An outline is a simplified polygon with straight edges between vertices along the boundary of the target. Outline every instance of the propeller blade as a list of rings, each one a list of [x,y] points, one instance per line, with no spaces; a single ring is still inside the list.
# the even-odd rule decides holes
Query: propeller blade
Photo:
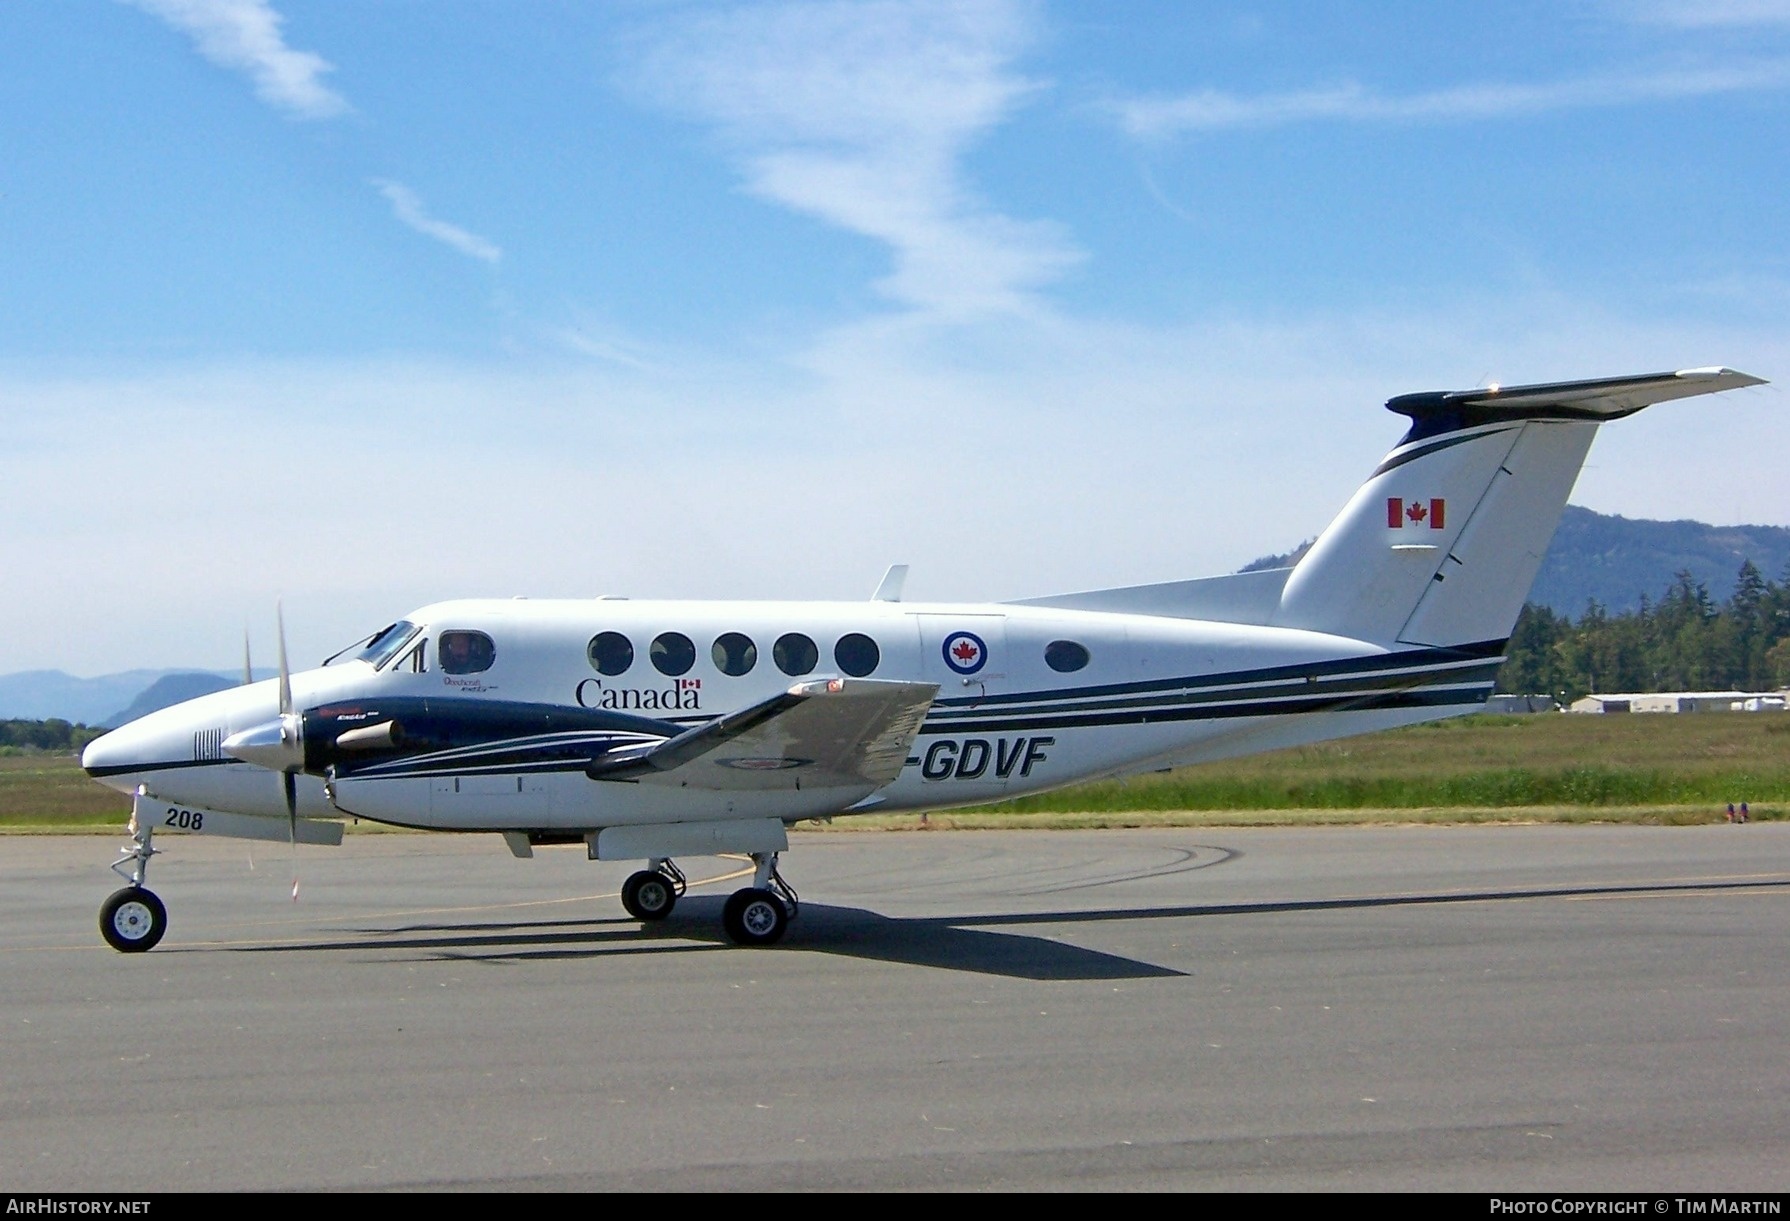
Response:
[[[296,821],[297,802],[296,775],[294,771],[288,770],[281,773],[289,823],[289,843],[292,854],[292,869],[293,879],[291,897],[295,903],[299,898],[299,886],[297,858]]]
[[[283,617],[283,602],[276,602],[276,616],[278,633],[279,683],[279,735],[282,751],[296,751],[298,762],[286,761],[281,770],[283,789],[289,824],[289,841],[292,853],[293,875],[291,898],[295,903],[299,896],[299,882],[297,872],[297,772],[302,765],[302,720],[294,711]]]
[[[278,627],[279,647],[279,710],[283,717],[293,711],[289,669],[283,619],[283,604],[276,602],[276,615]]]
[[[224,739],[221,749],[232,757],[274,770],[296,772],[303,769],[303,718],[295,711],[283,618],[283,605],[276,604],[279,665],[279,712],[277,719],[239,731]],[[248,640],[245,632],[245,681],[252,681],[248,652]]]
[[[249,633],[245,626],[244,642],[243,685],[249,685],[253,683]]]

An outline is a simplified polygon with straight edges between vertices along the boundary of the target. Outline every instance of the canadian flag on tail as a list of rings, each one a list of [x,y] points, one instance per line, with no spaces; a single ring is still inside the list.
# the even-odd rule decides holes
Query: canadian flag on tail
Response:
[[[1393,529],[1402,529],[1408,524],[1414,528],[1421,528],[1427,523],[1429,528],[1437,530],[1445,529],[1446,513],[1446,498],[1432,498],[1427,501],[1417,500],[1407,501],[1398,497],[1388,497],[1387,502],[1387,526]]]

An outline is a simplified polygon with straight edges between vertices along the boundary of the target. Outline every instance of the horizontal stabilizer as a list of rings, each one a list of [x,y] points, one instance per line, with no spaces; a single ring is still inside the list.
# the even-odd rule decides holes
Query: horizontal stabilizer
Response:
[[[1414,426],[1404,443],[1477,425],[1507,420],[1542,419],[1605,421],[1620,418],[1656,403],[1766,383],[1762,379],[1727,368],[1711,367],[1645,375],[1457,391],[1420,392],[1395,397],[1386,404],[1389,410],[1411,417]]]
[[[896,779],[938,689],[936,684],[834,678],[801,683],[777,695],[656,744],[614,752],[595,761],[586,772],[594,779],[676,784],[712,790],[744,790],[842,788],[875,789]]]

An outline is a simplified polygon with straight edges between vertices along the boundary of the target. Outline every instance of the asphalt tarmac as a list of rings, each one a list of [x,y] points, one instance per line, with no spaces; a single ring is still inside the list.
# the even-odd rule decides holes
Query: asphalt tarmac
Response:
[[[148,877],[171,911],[168,938],[148,955],[117,955],[96,932],[113,842],[89,837],[0,839],[0,1180],[9,1192],[259,1189],[772,1190],[1452,1189],[1478,1191],[1782,1192],[1790,1188],[1790,824],[1683,828],[1531,827],[798,834],[784,864],[804,903],[783,946],[743,951],[722,941],[719,906],[738,878],[695,885],[663,927],[642,930],[613,898],[630,867],[588,862],[576,847],[515,861],[496,837],[361,836],[296,855],[281,846],[168,835]],[[738,872],[737,861],[683,861],[694,882]]]

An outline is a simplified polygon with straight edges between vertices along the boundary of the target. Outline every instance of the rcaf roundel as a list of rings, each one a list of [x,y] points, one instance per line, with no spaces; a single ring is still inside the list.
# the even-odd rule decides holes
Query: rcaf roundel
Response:
[[[957,674],[968,675],[976,673],[983,667],[987,659],[986,645],[978,636],[967,631],[957,631],[948,635],[942,643],[942,655],[947,665]]]
[[[1432,498],[1428,500],[1408,500],[1398,497],[1388,497],[1387,502],[1387,524],[1390,529],[1401,529],[1407,527],[1417,528],[1444,529],[1446,518],[1446,498]]]

